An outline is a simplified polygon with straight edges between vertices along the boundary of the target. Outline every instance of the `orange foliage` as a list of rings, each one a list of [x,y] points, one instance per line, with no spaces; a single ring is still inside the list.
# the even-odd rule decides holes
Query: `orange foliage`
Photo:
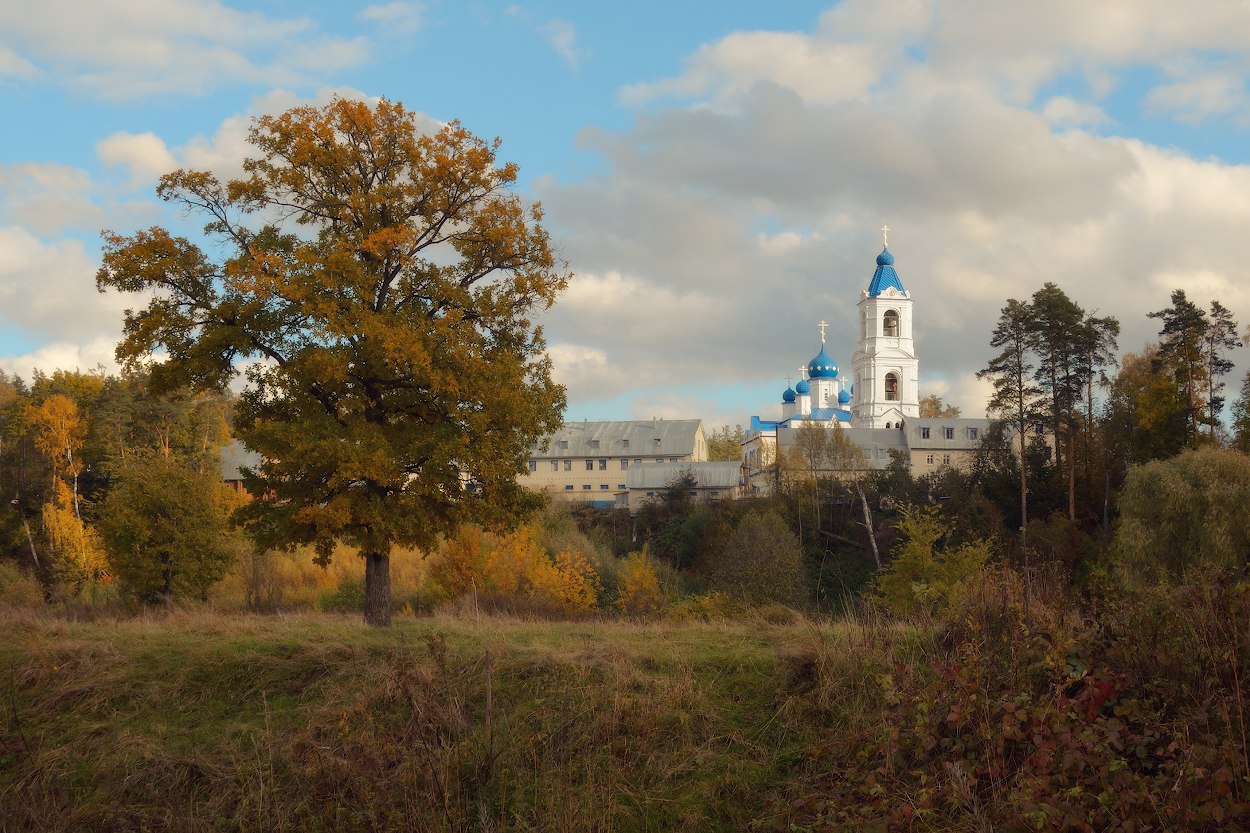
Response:
[[[487,533],[472,525],[464,525],[447,540],[430,566],[430,578],[436,588],[434,595],[450,600],[473,594],[506,602],[522,602],[532,607],[574,613],[590,611],[597,605],[600,586],[599,577],[586,557],[578,551],[561,552],[552,556],[537,543],[537,529],[531,525],[523,526],[515,532],[501,537]]]
[[[655,613],[663,607],[664,596],[654,564],[645,549],[641,552],[630,553],[621,563],[619,574],[620,589],[616,604],[621,611],[628,614],[641,615]]]

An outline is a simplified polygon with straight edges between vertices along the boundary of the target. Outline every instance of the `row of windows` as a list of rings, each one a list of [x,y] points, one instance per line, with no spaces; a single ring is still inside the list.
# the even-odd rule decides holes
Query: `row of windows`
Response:
[[[583,484],[580,488],[584,491],[592,490],[592,485],[588,484]],[[609,490],[610,486],[607,484],[599,484],[599,490],[604,491]],[[565,485],[564,490],[567,491],[574,491],[574,486],[570,484],[571,485]],[[626,484],[618,484],[617,489],[624,490],[627,488]]]
[[[597,439],[592,439],[588,441],[589,448],[601,448],[601,441]],[[568,449],[569,445],[569,440],[560,440],[556,443],[560,449]],[[630,448],[630,439],[624,438],[618,441],[622,448]],[[661,438],[653,438],[654,445],[660,445],[662,441]]]
[[[562,462],[564,471],[573,471],[573,459],[567,459],[562,461],[554,460],[550,461],[551,472],[555,472],[560,470]],[[596,458],[589,458],[584,461],[586,471],[596,471]],[[597,458],[597,470],[607,470],[609,458]],[[531,458],[528,462],[528,468],[530,472],[536,472],[538,461]],[[629,469],[630,461],[627,457],[619,460],[621,470]],[[647,461],[642,458],[634,458],[632,463],[641,464]],[[664,457],[656,457],[653,462],[658,463],[666,462]],[[680,458],[670,457],[667,462],[680,462]]]
[[[955,440],[955,428],[951,427],[946,427],[942,428],[944,440]],[[966,429],[968,440],[977,440],[979,433],[979,429],[975,427],[970,427]],[[928,427],[920,427],[920,433],[921,439],[930,439],[930,433],[931,429]]]
[[[951,456],[948,452],[942,455],[942,465],[950,465],[951,461]],[[933,465],[935,461],[935,454],[926,454],[926,463],[929,465]]]

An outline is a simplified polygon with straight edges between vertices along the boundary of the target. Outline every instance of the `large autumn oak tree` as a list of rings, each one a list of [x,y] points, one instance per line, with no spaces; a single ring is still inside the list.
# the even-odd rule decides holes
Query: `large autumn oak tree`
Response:
[[[236,434],[266,460],[246,485],[256,498],[242,516],[260,545],[313,545],[324,560],[339,541],[357,547],[366,564],[365,621],[382,626],[390,619],[389,554],[395,545],[426,547],[463,520],[506,524],[534,503],[515,481],[532,441],[560,425],[564,389],[552,381],[541,332],[531,317],[551,305],[568,277],[553,255],[538,205],[527,207],[511,190],[517,166],[496,163],[497,142],[485,143],[454,122],[430,136],[419,132],[412,114],[399,103],[335,100],[323,107],[301,107],[255,120],[248,139],[258,153],[244,162],[245,178],[223,182],[209,172],[178,170],[161,178],[158,196],[206,219],[204,247],[156,227],[127,236],[107,233],[97,287],[146,294],[147,307],[127,313],[118,358],[131,366],[151,363],[153,385],[217,388],[248,367],[235,418]]]

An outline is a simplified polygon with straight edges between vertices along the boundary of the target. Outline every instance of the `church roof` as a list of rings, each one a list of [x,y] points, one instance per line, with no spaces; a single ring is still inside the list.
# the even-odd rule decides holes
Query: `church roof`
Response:
[[[867,291],[868,297],[876,297],[886,290],[892,288],[900,292],[906,292],[894,267],[894,258],[886,247],[876,258],[877,266]]]
[[[808,374],[810,378],[816,379],[820,379],[824,378],[833,379],[838,376],[838,364],[828,355],[822,342],[820,353],[812,359],[808,366]]]

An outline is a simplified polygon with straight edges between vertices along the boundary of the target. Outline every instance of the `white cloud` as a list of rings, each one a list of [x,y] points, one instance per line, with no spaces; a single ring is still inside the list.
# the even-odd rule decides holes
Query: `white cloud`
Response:
[[[358,19],[376,23],[385,34],[406,36],[414,34],[421,28],[424,9],[421,4],[410,2],[392,2],[388,3],[370,5],[356,15]]]
[[[1117,127],[1096,100],[1112,92],[1122,71],[1145,62],[1167,63],[1174,84],[1202,80],[1197,88],[1156,91],[1142,103],[1194,118],[1236,114],[1243,84],[1230,68],[1250,64],[1250,34],[1217,5],[1200,4],[1217,22],[1141,12],[1125,3],[1077,5],[918,3],[915,17],[878,13],[873,4],[851,0],[826,13],[816,33],[738,32],[698,49],[680,75],[623,89],[623,99],[648,105],[625,132],[586,131],[581,143],[603,154],[606,172],[581,184],[539,183],[549,220],[575,270],[589,279],[556,306],[548,331],[595,353],[593,394],[602,400],[642,386],[729,385],[778,379],[815,353],[815,321],[831,322],[830,352],[846,367],[855,346],[854,306],[869,278],[882,224],[888,221],[900,275],[915,298],[922,384],[976,417],[984,412],[986,385],[974,377],[989,356],[988,337],[1007,298],[1025,298],[1053,280],[1089,311],[1118,316],[1129,350],[1157,336],[1158,325],[1147,313],[1167,306],[1171,290],[1184,287],[1198,304],[1219,298],[1244,322],[1250,317],[1250,288],[1241,278],[1250,254],[1250,167],[1158,148],[1138,140],[1089,132]],[[1037,89],[1065,74],[1075,81],[1068,92],[1034,101]],[[581,396],[581,377],[570,376],[570,398]],[[661,104],[668,97],[690,99],[680,108]]]
[[[39,76],[40,72],[35,65],[4,45],[0,43],[0,76],[9,76],[25,81],[33,80]]]
[[[1075,126],[1094,127],[1105,124],[1110,120],[1103,110],[1096,105],[1076,100],[1068,96],[1055,96],[1048,100],[1042,109],[1041,115],[1049,123],[1057,127]]]
[[[586,50],[578,45],[576,27],[570,22],[563,20],[553,20],[541,26],[541,31],[546,35],[550,45],[569,65],[573,69],[577,69],[582,58],[587,54]]]
[[[86,372],[101,366],[107,374],[120,371],[114,356],[116,339],[106,336],[99,336],[87,342],[73,341],[64,341],[49,343],[31,352],[18,355],[0,355],[0,370],[28,379],[32,377],[35,370],[50,374],[58,370],[78,370]]]
[[[106,335],[120,333],[123,309],[134,300],[119,298],[115,293],[101,295],[95,290],[94,277],[99,263],[79,242],[66,240],[46,243],[22,228],[4,227],[0,229],[0,322],[19,331],[33,332],[55,341],[85,343]]]
[[[1157,86],[1148,93],[1143,102],[1146,112],[1154,114],[1171,114],[1179,121],[1189,124],[1199,124],[1210,117],[1244,113],[1250,101],[1243,77],[1239,74],[1224,73],[1220,74],[1205,74]]]
[[[162,139],[150,132],[139,134],[117,132],[97,143],[97,153],[102,162],[109,167],[124,166],[130,170],[130,188],[143,186],[154,187],[160,176],[177,168],[177,163]]]
[[[37,67],[81,90],[106,99],[134,99],[150,95],[172,93],[199,94],[220,86],[242,83],[286,84],[326,75],[343,68],[359,64],[368,57],[368,42],[364,39],[319,35],[308,18],[277,18],[254,12],[239,11],[216,0],[95,0],[89,4],[68,0],[44,0],[35,4],[0,4],[0,29],[4,50],[3,67],[17,67],[21,76],[30,78]]]

